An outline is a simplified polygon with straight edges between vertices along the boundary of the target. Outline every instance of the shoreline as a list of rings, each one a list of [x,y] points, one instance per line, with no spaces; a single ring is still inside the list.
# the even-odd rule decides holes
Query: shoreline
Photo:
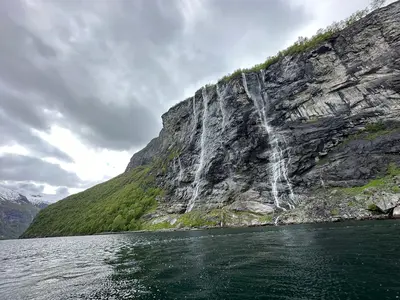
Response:
[[[394,220],[400,220],[400,218],[395,217],[391,217],[388,215],[379,214],[370,216],[347,218],[340,218],[340,217],[329,219],[314,220],[309,222],[283,222],[276,225],[272,222],[260,224],[237,226],[213,226],[191,227],[174,228],[151,230],[117,231],[119,232],[102,232],[90,234],[82,235],[64,235],[54,236],[32,237],[22,237],[16,238],[22,240],[28,239],[43,238],[48,238],[71,237],[85,236],[108,235],[124,234],[139,233],[143,233],[150,232],[154,233],[171,232],[198,231],[204,230],[221,229],[233,229],[244,228],[267,227],[276,227],[296,225],[315,224],[338,223],[349,221],[370,221],[377,220],[375,221]]]

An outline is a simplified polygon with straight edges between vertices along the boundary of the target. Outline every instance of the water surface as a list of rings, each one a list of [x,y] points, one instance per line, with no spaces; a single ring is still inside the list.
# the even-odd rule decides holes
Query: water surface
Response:
[[[144,233],[92,236],[0,241],[0,300],[38,299],[42,300],[71,299],[400,299],[400,221],[365,221],[333,224],[236,229],[219,229],[200,231]]]

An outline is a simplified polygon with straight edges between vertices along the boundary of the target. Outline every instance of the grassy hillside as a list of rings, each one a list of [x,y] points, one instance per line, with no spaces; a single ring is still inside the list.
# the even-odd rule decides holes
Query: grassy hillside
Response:
[[[146,213],[156,208],[157,204],[156,196],[161,196],[163,191],[155,185],[156,168],[153,166],[142,166],[134,169],[127,173],[122,174],[108,181],[93,187],[78,194],[72,195],[63,200],[49,206],[38,214],[28,229],[21,237],[38,237],[68,235],[91,234],[107,231],[137,230],[141,228],[141,217]]]

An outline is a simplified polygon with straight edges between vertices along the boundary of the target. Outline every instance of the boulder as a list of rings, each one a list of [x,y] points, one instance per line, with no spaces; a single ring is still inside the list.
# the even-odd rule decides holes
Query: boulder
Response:
[[[378,209],[384,213],[388,213],[395,208],[400,204],[400,194],[392,194],[384,193],[381,197],[374,201],[373,204],[375,204]]]
[[[391,215],[395,218],[400,218],[400,206],[396,206],[393,210],[393,215]]]

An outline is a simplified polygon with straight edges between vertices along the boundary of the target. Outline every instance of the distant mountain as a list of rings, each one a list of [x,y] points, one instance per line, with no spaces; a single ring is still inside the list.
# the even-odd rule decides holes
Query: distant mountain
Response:
[[[41,195],[34,195],[26,196],[14,190],[0,186],[0,239],[15,238],[19,237],[28,227],[40,209],[47,207],[48,203],[42,199]]]
[[[32,194],[30,195],[26,195],[28,201],[37,207],[41,209],[42,209],[48,206],[51,201],[49,201],[54,199],[48,199],[46,196],[46,200],[41,194]]]

